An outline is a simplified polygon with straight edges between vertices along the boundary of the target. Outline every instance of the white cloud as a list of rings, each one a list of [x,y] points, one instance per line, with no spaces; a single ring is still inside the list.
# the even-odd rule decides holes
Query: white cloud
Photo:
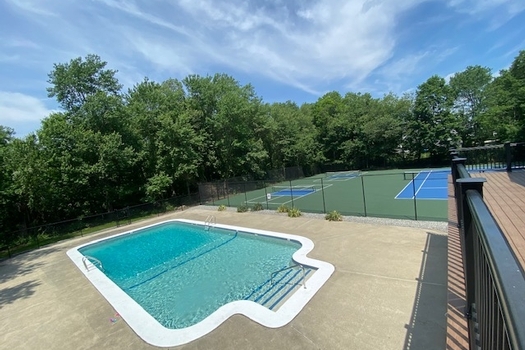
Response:
[[[218,2],[206,0],[192,1],[187,0],[180,3],[186,11],[202,24],[203,28],[220,28],[220,36],[212,34],[204,44],[231,65],[250,73],[257,73],[308,91],[314,91],[314,86],[343,78],[350,81],[361,80],[391,57],[395,46],[394,28],[396,23],[396,15],[419,1],[380,2],[376,1],[370,6],[365,6],[367,1],[341,1],[306,3],[297,8],[285,5],[270,11],[253,2],[234,3]]]
[[[499,8],[500,12],[502,10],[512,16],[524,10],[525,10],[525,2],[522,0],[449,0],[448,4],[452,7],[460,10],[464,12],[473,13],[477,13],[489,11],[493,10],[495,8]]]
[[[458,11],[469,14],[476,17],[490,16],[490,23],[489,30],[493,30],[499,28],[515,16],[525,10],[525,1],[521,0],[449,0],[448,5]]]
[[[46,8],[46,2],[38,0],[4,0],[14,8],[27,14],[33,14],[41,16],[57,16],[54,12]]]
[[[442,51],[433,47],[424,47],[421,40],[410,43],[409,47],[399,47],[400,27],[406,27],[408,23],[398,23],[408,11],[429,0],[289,0],[284,1],[240,0],[93,0],[89,1],[29,0],[5,0],[15,11],[8,11],[33,26],[31,32],[19,33],[14,30],[2,37],[3,41],[0,62],[24,64],[24,70],[49,71],[53,63],[66,62],[70,59],[90,53],[98,54],[109,63],[109,68],[118,68],[126,86],[131,86],[135,78],[147,76],[162,79],[170,77],[180,78],[192,73],[212,74],[219,71],[278,82],[316,95],[336,85],[343,88],[379,85],[405,89],[406,75],[424,74],[453,51]],[[419,17],[425,24],[440,23],[460,13],[467,18],[496,18],[497,24],[525,9],[524,0],[446,0],[450,10]],[[0,86],[2,90],[15,91],[8,87]],[[504,13],[502,17],[494,13]]]
[[[42,101],[34,97],[20,93],[12,92],[0,91],[0,124],[4,125],[11,124],[11,122],[32,121],[38,121],[46,117],[54,111],[48,109]]]

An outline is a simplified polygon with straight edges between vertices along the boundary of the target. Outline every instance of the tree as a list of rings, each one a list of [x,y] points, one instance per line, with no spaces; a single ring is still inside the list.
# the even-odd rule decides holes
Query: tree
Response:
[[[325,159],[331,163],[338,162],[342,162],[341,150],[340,146],[343,139],[348,139],[347,130],[348,125],[343,122],[342,116],[344,113],[344,106],[343,99],[338,92],[330,92],[318,99],[312,108],[313,123],[317,130],[318,143],[320,144]]]
[[[469,66],[463,71],[455,74],[450,80],[450,85],[455,96],[454,111],[457,115],[461,124],[458,130],[462,142],[462,146],[467,147],[477,144],[483,141],[480,131],[480,119],[487,108],[486,99],[486,89],[493,79],[490,68],[478,66]]]
[[[268,153],[264,148],[261,134],[264,129],[264,108],[251,85],[242,86],[233,78],[224,74],[217,74],[213,76],[201,77],[196,75],[192,75],[184,79],[183,83],[187,93],[187,112],[195,129],[204,137],[202,146],[203,158],[200,174],[201,178],[224,178],[242,175],[248,175],[263,176],[268,159]]]
[[[10,128],[0,125],[0,236],[0,240],[5,240],[8,238],[5,235],[10,222],[13,222],[13,214],[14,208],[13,197],[9,190],[11,189],[12,176],[8,169],[8,155],[9,151],[8,148],[13,140],[14,131]]]
[[[99,56],[90,54],[86,56],[85,61],[80,57],[74,59],[67,63],[54,64],[53,69],[48,75],[49,79],[48,81],[52,86],[47,88],[48,96],[55,97],[62,107],[68,111],[74,111],[78,109],[87,101],[88,97],[93,95],[99,92],[103,92],[109,95],[118,95],[122,86],[120,85],[115,77],[117,71],[113,70],[105,69],[107,63],[101,60]]]
[[[461,127],[452,113],[452,109],[454,102],[454,97],[453,92],[450,86],[446,84],[445,79],[438,76],[433,76],[418,87],[414,104],[413,115],[407,126],[407,137],[411,151],[415,154],[417,159],[421,158],[422,153],[429,152],[432,160],[437,161],[443,161],[447,157],[449,149],[458,146],[459,138],[457,129]]]
[[[502,142],[509,141],[521,141],[525,140],[525,51],[521,51],[514,61],[509,69],[500,71],[500,75],[491,83],[487,89],[487,111],[483,117],[482,124],[485,137],[498,139]]]

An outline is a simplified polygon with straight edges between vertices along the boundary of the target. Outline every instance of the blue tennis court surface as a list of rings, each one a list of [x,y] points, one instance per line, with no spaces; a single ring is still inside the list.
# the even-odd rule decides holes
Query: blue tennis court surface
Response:
[[[448,197],[448,176],[450,171],[421,171],[416,175],[395,198],[398,199],[412,199],[415,197],[418,199],[441,200],[446,200]]]
[[[351,179],[355,178],[359,176],[359,173],[357,172],[352,172],[350,173],[334,173],[327,177],[327,179],[331,180],[336,179]]]
[[[312,193],[315,192],[315,189],[293,189],[287,188],[289,189],[283,189],[272,193],[272,196],[304,196]]]

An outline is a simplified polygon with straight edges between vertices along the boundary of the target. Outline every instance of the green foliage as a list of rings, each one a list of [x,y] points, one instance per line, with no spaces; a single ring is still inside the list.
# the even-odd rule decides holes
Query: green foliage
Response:
[[[277,212],[280,213],[288,213],[290,209],[284,204],[282,204],[277,208]]]
[[[254,205],[252,209],[252,211],[260,211],[264,209],[262,204],[261,203],[258,203],[254,204]]]
[[[342,215],[338,212],[334,210],[330,212],[325,215],[325,219],[329,221],[342,221],[343,219]]]
[[[149,179],[148,179],[146,187],[146,200],[150,202],[154,202],[163,198],[167,192],[172,183],[172,179],[163,172],[162,173],[155,175]]]
[[[407,138],[409,147],[416,155],[417,159],[420,159],[423,153],[429,151],[432,160],[441,161],[447,159],[449,149],[459,146],[459,138],[457,130],[460,128],[460,124],[452,112],[452,108],[454,103],[454,96],[452,88],[447,83],[443,77],[433,76],[425,82],[418,86],[414,103],[413,113],[411,117],[408,121],[407,130]]]
[[[55,97],[64,109],[70,111],[78,109],[87,101],[88,97],[94,95],[98,92],[115,95],[119,93],[121,86],[115,77],[116,71],[105,69],[107,63],[101,60],[99,56],[90,54],[86,56],[85,61],[80,57],[73,59],[68,63],[62,64],[54,64],[52,72],[49,75],[49,82],[52,86],[47,89],[48,93],[48,97]]]
[[[464,148],[479,144],[486,138],[480,131],[482,114],[486,112],[487,108],[487,88],[493,79],[491,69],[487,67],[475,66],[469,66],[463,71],[455,74],[450,80],[450,84],[455,96],[454,108],[460,125],[458,131]]]
[[[219,211],[224,211],[228,208],[224,205],[219,205],[218,210]]]
[[[301,211],[297,208],[290,208],[288,211],[288,217],[289,217],[293,218],[302,216],[302,215]]]
[[[400,163],[421,160],[435,163],[446,159],[449,147],[480,145],[484,140],[525,141],[525,51],[521,51],[509,67],[493,79],[490,68],[471,66],[453,76],[448,84],[443,77],[434,76],[421,83],[414,94],[399,97],[391,94],[376,98],[369,94],[329,92],[314,102],[299,106],[292,101],[268,104],[263,102],[251,85],[243,85],[229,75],[221,74],[207,76],[191,75],[181,80],[171,79],[157,83],[144,78],[124,94],[114,72],[99,56],[91,55],[54,65],[49,77],[48,95],[55,98],[64,110],[45,117],[37,134],[15,139],[13,130],[0,125],[0,240],[17,240],[7,234],[22,228],[100,213],[190,192],[200,183],[238,176],[262,179],[268,170],[299,165],[307,169],[317,169],[325,163],[355,169],[394,166]],[[277,211],[289,213],[290,209],[283,205]],[[251,210],[259,210],[263,206],[257,204]]]
[[[245,205],[241,205],[237,207],[237,212],[241,213],[243,212],[247,212],[249,211],[249,207]]]

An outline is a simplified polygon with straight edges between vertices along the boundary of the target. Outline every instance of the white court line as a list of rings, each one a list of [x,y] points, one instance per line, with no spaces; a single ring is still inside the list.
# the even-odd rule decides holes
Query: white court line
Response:
[[[266,202],[270,203],[275,199],[284,197],[288,197],[286,196],[273,196],[272,194],[272,199],[271,199],[267,201],[266,197],[264,196],[263,196],[252,198],[247,201],[245,201],[245,203],[250,204],[254,204],[259,203]],[[314,188],[315,191],[309,193],[304,195],[297,196],[293,196],[293,200],[299,199],[315,193],[324,190],[322,189],[316,189]],[[290,201],[272,203],[273,204],[281,204],[283,205],[292,202],[292,199],[288,200]],[[334,185],[332,184],[326,184],[323,189],[326,189]],[[260,201],[253,201],[258,199],[262,197],[262,202]]]
[[[413,200],[415,196],[416,198],[417,196],[417,195],[423,186],[424,184],[427,180],[431,173],[431,171],[430,171],[425,178],[417,190],[414,194],[412,198]]]
[[[398,199],[399,195],[404,192],[407,187],[412,185],[413,181],[422,173],[420,171],[416,176],[412,178],[409,182],[395,197],[395,199]],[[411,199],[415,198],[412,195]],[[407,198],[402,198],[405,199],[409,199]]]

